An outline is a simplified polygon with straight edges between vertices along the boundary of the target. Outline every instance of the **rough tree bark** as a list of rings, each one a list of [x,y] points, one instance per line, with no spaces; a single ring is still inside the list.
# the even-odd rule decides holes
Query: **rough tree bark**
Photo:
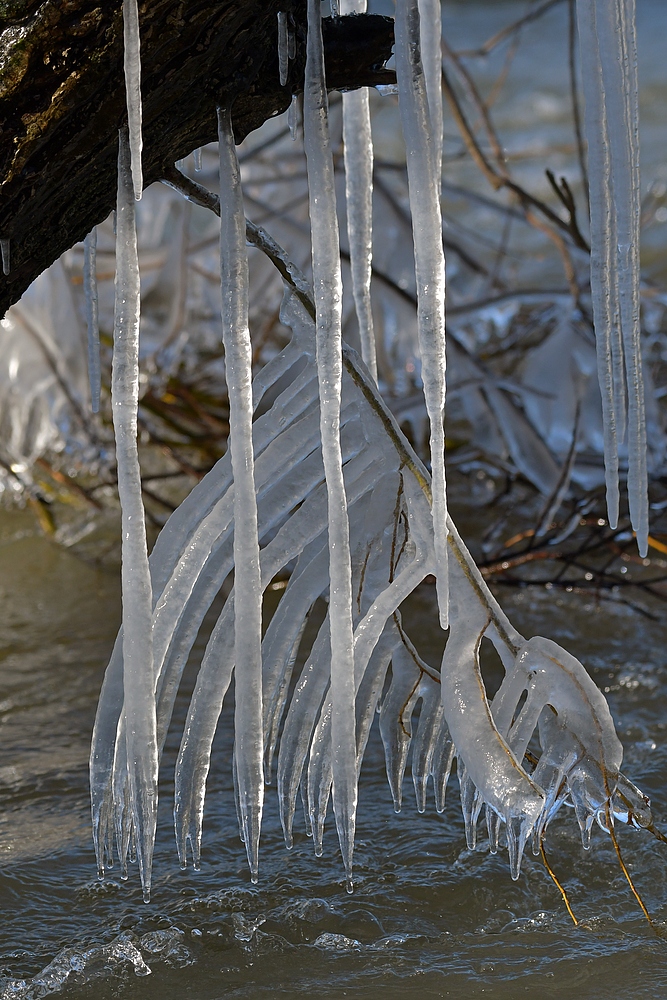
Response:
[[[0,0],[0,239],[10,240],[11,267],[9,275],[0,275],[0,317],[42,271],[107,216],[115,204],[117,131],[126,122],[122,42],[122,0]],[[215,105],[231,101],[236,141],[288,106],[292,95],[303,88],[306,32],[305,0],[140,0],[144,143],[143,166],[146,185],[161,178],[164,167],[217,137]],[[328,86],[333,90],[394,82],[394,73],[384,68],[393,44],[393,21],[373,14],[324,20]],[[297,52],[285,88],[279,85],[277,55],[277,11],[288,11],[296,32]]]

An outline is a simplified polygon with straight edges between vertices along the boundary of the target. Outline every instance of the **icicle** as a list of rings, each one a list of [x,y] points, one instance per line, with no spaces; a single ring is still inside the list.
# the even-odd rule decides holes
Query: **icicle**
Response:
[[[644,397],[639,318],[639,214],[638,109],[635,22],[635,0],[588,0],[577,4],[585,104],[585,126],[588,145],[591,216],[591,286],[604,426],[607,500],[610,524],[615,527],[618,520],[618,446],[624,437],[627,411],[628,487],[631,520],[636,532],[641,555],[647,554],[648,510]]]
[[[288,31],[287,14],[281,11],[277,13],[278,31],[278,53],[279,75],[280,87],[286,86],[288,74],[289,58],[289,46]]]
[[[140,286],[129,144],[126,131],[121,129],[119,136],[116,259],[116,288],[112,377],[112,411],[117,453],[118,485],[122,517],[123,680],[127,754],[132,816],[137,845],[137,853],[145,900],[149,898],[157,809],[157,771],[158,767],[151,624],[152,601],[137,445],[137,430]]]
[[[262,599],[252,434],[252,395],[251,346],[248,325],[248,269],[245,232],[245,219],[238,161],[235,148],[229,108],[218,108],[218,127],[220,158],[220,199],[221,235],[220,239],[223,335],[226,374],[230,404],[230,450],[234,477],[235,657],[235,750],[241,818],[252,880],[257,881],[259,842],[264,794],[261,650],[261,619]]]
[[[0,251],[2,266],[3,275],[8,275],[10,272],[10,239],[0,239]]]
[[[193,157],[194,159],[194,170],[197,172],[201,172],[202,168],[202,147],[197,147],[194,151]]]
[[[406,145],[410,204],[412,216],[415,263],[418,299],[418,329],[425,400],[430,423],[430,449],[432,473],[432,510],[436,564],[436,578],[441,626],[448,627],[447,513],[444,455],[445,347],[444,306],[445,290],[445,271],[439,191],[434,172],[434,156],[424,74],[420,56],[420,32],[417,0],[398,0],[396,10],[396,67],[399,90],[399,106]]]
[[[320,6],[319,0],[309,0],[306,76],[304,90],[304,134],[309,186],[314,292],[317,313],[316,334],[318,376],[320,388],[320,416],[322,451],[328,498],[330,568],[330,612],[333,767],[335,816],[348,883],[351,883],[357,796],[354,663],[352,632],[352,604],[349,529],[339,433],[342,373],[341,342],[341,279],[333,161],[330,146]]]
[[[288,29],[287,27],[288,34],[287,38],[288,48],[287,55],[288,53],[288,60],[294,60],[296,56],[296,37],[293,23],[290,18],[288,21]]]
[[[370,292],[372,251],[372,211],[373,155],[368,87],[343,93],[343,131],[348,235],[353,293],[359,328],[362,358],[377,383],[377,365]],[[365,13],[367,5],[366,0],[342,0],[341,14]]]
[[[124,65],[130,148],[132,177],[135,200],[141,200],[143,184],[141,157],[142,153],[142,108],[141,85],[140,35],[138,8],[137,0],[123,0],[124,46]]]
[[[92,413],[99,413],[100,391],[100,348],[98,314],[98,302],[96,264],[97,232],[95,226],[84,240],[84,254],[83,279],[86,310],[88,345],[88,362]]]
[[[297,95],[293,95],[291,103],[288,112],[288,125],[292,141],[296,140],[298,136],[299,112],[299,100]]]
[[[373,378],[377,383],[377,364],[370,290],[371,282],[372,238],[372,193],[373,155],[368,88],[343,93],[343,127],[348,233],[353,292],[359,327],[362,357]]]
[[[431,130],[434,171],[439,193],[442,164],[443,126],[442,87],[442,65],[441,42],[442,27],[441,0],[419,0],[420,42]]]
[[[618,241],[619,261],[618,265],[620,308],[628,398],[628,490],[631,522],[636,532],[640,556],[645,557],[648,549],[648,498],[646,424],[641,344],[639,287],[640,281],[640,218],[639,125],[635,0],[620,0],[618,11],[617,37],[620,42],[620,63],[623,73],[622,89],[623,105],[618,121],[624,124],[612,138],[620,145],[619,158],[624,155],[624,169],[615,188],[619,209]],[[605,87],[605,97],[610,97],[609,92]],[[618,72],[617,63],[612,70]]]

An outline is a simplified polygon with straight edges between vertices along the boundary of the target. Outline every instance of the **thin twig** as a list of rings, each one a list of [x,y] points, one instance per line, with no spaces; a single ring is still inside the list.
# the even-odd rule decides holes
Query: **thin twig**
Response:
[[[460,50],[458,54],[462,56],[474,57],[487,55],[504,40],[519,30],[525,25],[537,19],[563,0],[546,0],[543,4],[528,13],[511,24],[502,29],[485,42],[482,46],[476,49],[466,50]]]
[[[549,874],[559,891],[569,914],[575,926],[579,926],[579,922],[574,913],[570,904],[565,890],[555,874],[548,861],[544,845],[544,832],[540,837],[540,853],[544,864]]]

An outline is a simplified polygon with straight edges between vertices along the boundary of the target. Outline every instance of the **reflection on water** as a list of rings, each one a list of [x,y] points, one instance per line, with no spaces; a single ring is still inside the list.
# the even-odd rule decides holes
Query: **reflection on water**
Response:
[[[653,935],[635,904],[607,838],[596,830],[591,852],[583,852],[573,815],[562,815],[550,829],[547,850],[582,925],[575,929],[541,862],[528,853],[518,883],[511,882],[504,852],[492,857],[483,838],[474,852],[466,850],[456,779],[451,779],[446,814],[416,814],[406,778],[403,813],[393,814],[377,728],[373,732],[362,775],[354,895],[346,894],[332,819],[325,834],[325,857],[316,860],[302,826],[291,853],[284,850],[274,792],[269,792],[262,843],[260,884],[252,887],[236,827],[230,773],[232,736],[230,705],[225,708],[209,780],[202,872],[180,872],[170,828],[173,762],[189,692],[184,684],[163,771],[153,899],[144,906],[136,871],[126,884],[113,877],[97,882],[89,827],[87,769],[90,733],[102,675],[119,620],[118,572],[91,565],[37,536],[28,513],[0,513],[0,912],[0,998],[40,997],[64,985],[68,996],[166,998],[272,997],[288,993],[331,998],[467,997],[573,996],[588,1000],[614,993],[631,999],[663,996],[667,981],[667,943]],[[585,663],[607,695],[625,748],[624,771],[652,797],[657,815],[667,816],[666,778],[667,668],[663,626],[619,606],[611,610],[575,595],[522,591],[500,595],[514,622],[527,635],[544,634],[561,643]],[[520,169],[544,175],[539,150],[563,141],[563,163],[570,156],[562,54],[553,55],[552,39],[562,39],[565,5],[558,5],[518,55],[513,95],[498,121],[504,134],[511,128],[515,147],[539,154]],[[639,0],[639,23],[644,89],[646,179],[665,176],[663,40],[667,8],[661,0]],[[627,862],[656,922],[667,921],[666,849],[643,833],[619,831]],[[483,38],[525,9],[523,3],[447,3],[443,10],[452,45]],[[433,663],[439,656],[432,592],[423,586],[406,613],[406,622]]]
[[[527,855],[519,883],[511,882],[504,852],[492,857],[483,838],[474,853],[466,850],[455,777],[444,817],[437,816],[431,802],[424,817],[416,813],[406,776],[403,813],[393,814],[379,737],[375,729],[362,775],[354,895],[347,895],[332,820],[325,834],[325,857],[316,860],[302,826],[292,853],[284,850],[274,791],[268,795],[259,886],[251,886],[236,827],[230,773],[232,731],[229,705],[224,712],[209,783],[202,872],[180,872],[171,833],[171,775],[178,736],[170,739],[164,771],[153,899],[143,905],[136,871],[126,884],[113,877],[97,881],[89,830],[86,771],[89,738],[102,671],[118,622],[117,574],[84,563],[32,533],[29,515],[13,512],[0,519],[1,656],[0,866],[0,997],[38,997],[64,984],[68,995],[140,997],[271,997],[286,993],[329,997],[484,996],[513,999],[520,991],[530,995],[596,997],[606,995],[605,982],[630,998],[656,996],[667,983],[665,943],[652,934],[631,896],[607,838],[597,831],[590,854],[582,850],[574,816],[565,815],[554,823],[547,842],[552,865],[564,883],[582,927],[573,926],[540,860]],[[548,634],[581,658],[607,693],[626,750],[625,771],[652,796],[658,816],[667,813],[664,791],[667,757],[662,736],[667,716],[663,627],[622,609],[610,613],[575,596],[528,591],[501,595],[514,621],[527,634]],[[621,829],[619,836],[630,867],[656,921],[667,919],[665,850],[646,835]],[[433,593],[423,586],[405,616],[415,634],[424,636],[425,653],[437,657]],[[180,724],[188,701],[186,689],[177,709]]]

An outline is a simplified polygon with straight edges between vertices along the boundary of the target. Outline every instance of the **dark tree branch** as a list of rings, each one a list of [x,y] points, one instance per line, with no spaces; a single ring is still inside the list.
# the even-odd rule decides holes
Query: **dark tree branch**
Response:
[[[0,275],[0,317],[42,271],[107,216],[115,204],[117,131],[126,122],[122,43],[122,0],[5,0],[0,3],[0,239],[10,240],[11,268],[8,276]],[[217,138],[215,105],[231,101],[236,141],[288,107],[292,94],[302,91],[305,62],[305,2],[299,0],[140,0],[145,184],[157,181],[174,161]],[[324,21],[327,81],[331,90],[395,82],[395,75],[384,67],[393,46],[393,21],[376,15],[360,15]],[[279,85],[277,58],[277,11],[290,13],[296,36],[296,51],[286,88]]]

